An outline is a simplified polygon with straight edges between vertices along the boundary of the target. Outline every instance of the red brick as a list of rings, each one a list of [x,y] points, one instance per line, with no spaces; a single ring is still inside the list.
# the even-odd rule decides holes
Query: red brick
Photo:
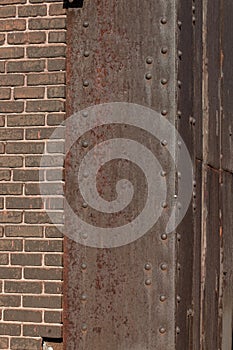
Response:
[[[45,92],[45,88],[39,87],[23,87],[19,88],[15,88],[14,91],[14,98],[17,99],[40,99],[44,97]],[[39,125],[41,125],[40,123]]]
[[[0,349],[8,349],[9,339],[6,337],[0,337]]]
[[[41,350],[41,339],[24,338],[22,337],[20,338],[11,338],[11,350],[20,350],[24,349],[37,350]]]
[[[7,40],[9,44],[30,44],[45,43],[46,39],[46,33],[41,31],[39,32],[21,32],[9,33],[7,37]]]
[[[0,251],[22,251],[22,246],[23,248],[22,242],[23,244],[22,240],[8,239],[4,239],[6,238],[2,239],[1,240]]]
[[[22,221],[22,213],[17,211],[6,211],[8,212],[2,211],[4,212],[0,212],[0,222],[3,223],[21,223]]]
[[[0,183],[0,194],[3,195],[18,195],[22,194],[23,187],[22,184],[14,183]]]
[[[36,282],[28,281],[24,282],[20,281],[5,281],[5,285],[4,289],[5,293],[10,293],[29,294],[38,294],[42,293],[42,282]],[[9,298],[13,298],[11,305],[7,300],[5,303],[6,306],[19,306],[20,304],[20,297],[16,296],[6,296]],[[0,297],[0,306],[1,304],[1,295]],[[17,305],[16,303],[17,300]]]
[[[43,235],[43,227],[39,226],[34,226],[24,225],[26,226],[20,225],[16,226],[10,225],[12,226],[6,226],[5,230],[6,234],[6,236],[11,237],[42,237]]]
[[[51,137],[54,139],[64,139],[65,137],[65,129],[64,127],[58,128],[60,129],[56,128],[56,134],[55,132],[54,134],[55,128],[47,127],[48,128],[42,127],[44,128],[37,128],[27,129],[26,132],[26,139],[33,140],[37,140],[48,139]]]
[[[64,57],[66,53],[66,47],[64,46],[55,46],[49,45],[51,46],[33,47],[28,47],[27,50],[27,54],[29,58],[33,58],[54,57]]]
[[[63,188],[62,184],[50,183],[39,183],[41,184],[28,183],[25,187],[25,191],[26,195],[40,195],[41,191],[44,195],[63,195]],[[43,213],[43,219],[44,217],[45,222],[50,222],[48,217],[46,219],[46,213]],[[41,215],[41,221],[42,219],[42,213]],[[47,221],[45,220],[49,220],[49,221]]]
[[[11,89],[9,88],[0,88],[0,100],[6,100],[10,99],[11,95]]]
[[[23,61],[19,60],[21,61],[11,61],[7,63],[7,71],[10,72],[42,72],[45,68],[45,60],[31,60]]]
[[[5,42],[5,36],[6,38],[5,34],[0,33],[0,45],[3,45]]]
[[[7,180],[9,181],[11,177],[11,173],[10,170],[0,170],[0,181],[4,181],[3,180],[7,181]]]
[[[32,252],[62,252],[63,250],[63,241],[61,240],[27,240],[25,243],[25,251]]]
[[[0,295],[0,306],[3,307],[16,307],[20,306],[21,301],[21,297],[20,296],[4,295]],[[17,283],[15,282],[9,282],[5,281],[6,284]],[[5,291],[6,292],[7,292],[6,288]]]
[[[21,332],[21,326],[19,324],[7,323],[0,323],[0,334],[2,335],[19,336]]]
[[[9,6],[5,7],[1,7],[0,10],[0,18],[3,19],[1,18],[15,17],[16,15],[16,7],[14,6]]]
[[[3,128],[5,129],[0,129],[0,140],[22,140],[23,138],[23,130],[21,129],[15,129]]]
[[[32,6],[34,5],[30,5],[28,6],[19,6],[18,11],[18,16],[21,17],[28,17],[45,16],[47,13],[47,6],[45,5],[38,5]]]
[[[62,238],[63,236],[63,227],[61,226],[59,231],[59,227],[51,226],[47,226],[45,232],[45,236],[48,238]]]
[[[17,267],[11,268],[13,267],[6,267],[0,266],[0,275],[2,279],[20,279],[22,276],[22,269]]]
[[[23,164],[23,158],[18,156],[0,156],[0,167],[11,168],[21,167]]]
[[[3,86],[20,86],[24,85],[24,76],[20,74],[0,74],[0,85]]]
[[[16,19],[12,20],[1,20],[1,31],[14,31],[19,30],[17,31],[22,31],[26,29],[26,21],[23,19]]]
[[[9,255],[6,253],[0,253],[0,265],[7,265],[9,262]]]
[[[0,111],[3,113],[16,113],[23,112],[24,108],[24,102],[8,101],[2,101],[4,102],[0,102]]]

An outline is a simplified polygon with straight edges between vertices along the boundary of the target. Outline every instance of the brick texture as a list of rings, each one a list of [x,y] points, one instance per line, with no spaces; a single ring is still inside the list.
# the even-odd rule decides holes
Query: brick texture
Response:
[[[66,11],[61,0],[0,0],[0,210],[0,308],[0,349],[13,350],[42,350],[43,338],[62,339],[63,243],[63,236],[61,232],[63,221],[63,192],[62,188],[63,170],[64,134],[62,130],[51,143],[47,142],[56,127],[65,119]],[[39,171],[41,156],[46,151],[45,170]],[[50,196],[46,201],[41,196],[41,188]],[[54,221],[48,214],[47,209],[54,211]],[[39,181],[47,181],[40,189]]]

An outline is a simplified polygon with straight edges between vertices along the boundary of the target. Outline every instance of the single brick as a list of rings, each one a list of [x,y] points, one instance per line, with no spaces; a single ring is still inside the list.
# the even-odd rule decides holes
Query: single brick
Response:
[[[19,4],[25,4],[27,0],[0,0],[0,5],[4,5]]]
[[[16,307],[20,306],[21,301],[21,297],[20,296],[4,295],[0,295],[0,306],[3,307]],[[11,282],[9,282],[5,281],[5,284],[18,283],[18,282],[9,281]],[[4,291],[6,294],[8,288],[5,288]]]
[[[11,177],[11,173],[10,170],[0,170],[0,181],[6,180],[4,181],[9,181]]]
[[[22,19],[16,19],[12,20],[1,20],[1,31],[11,31],[9,32],[16,31],[22,31],[26,29],[26,20]]]
[[[25,251],[32,252],[62,252],[63,250],[63,240],[28,240],[26,241],[25,242]]]
[[[6,153],[11,154],[42,154],[44,151],[44,143],[42,142],[33,142],[35,143],[29,142],[10,142],[6,144]]]
[[[43,112],[60,111],[64,111],[64,102],[62,101],[57,100],[49,101],[43,100],[39,100],[37,101],[27,101],[26,106],[26,111],[29,112]],[[4,103],[3,101],[2,103]]]
[[[4,231],[2,226],[0,226],[0,237],[3,237],[3,231]]]
[[[23,158],[18,156],[0,156],[0,167],[13,168],[17,167],[21,167],[23,164]]]
[[[22,188],[23,190],[22,184],[12,183],[0,183],[0,194],[3,195],[18,195],[22,194]]]
[[[32,114],[24,115],[20,114],[18,115],[8,115],[7,118],[7,125],[11,127],[20,126],[37,126],[44,125],[45,121],[45,117],[44,114]],[[32,87],[27,89],[37,90],[42,91],[40,90],[41,88],[44,92],[44,88]],[[20,88],[19,91],[17,91],[17,94],[20,94],[20,90],[25,91],[23,90],[28,88]],[[18,90],[18,88],[16,88],[15,91]]]
[[[48,138],[59,139],[64,139],[65,137],[65,129],[64,127],[56,128],[56,134],[55,132],[54,134],[55,128],[47,127],[49,128],[42,127],[44,128],[39,128],[27,129],[26,132],[26,139],[33,140],[50,139]]]
[[[0,61],[0,72],[3,73],[5,72],[5,62],[4,61]]]
[[[63,238],[63,233],[62,233],[64,230],[63,226],[60,226],[60,230],[59,231],[59,227],[51,226],[47,226],[45,230],[45,236],[48,238]]]
[[[62,169],[56,169],[46,170],[46,180],[49,181],[64,181],[65,178],[64,169],[60,168]]]
[[[21,254],[17,253],[15,254],[11,254],[11,265],[31,266],[41,266],[42,262],[42,255],[40,254],[31,254],[23,253]]]
[[[63,6],[63,5],[62,1],[61,3],[55,4],[51,4],[49,7],[49,15],[51,16],[64,15],[66,14],[66,10]]]
[[[5,143],[4,142],[0,142],[0,154],[6,153],[5,152]]]
[[[48,98],[65,98],[65,93],[66,91],[65,86],[55,86],[53,87],[48,87],[48,91],[47,92]]]
[[[26,279],[45,280],[62,280],[63,273],[62,272],[62,268],[25,268],[24,271],[24,278]],[[52,305],[50,306],[46,306],[49,307],[53,308],[57,308],[59,307],[56,303],[56,306],[50,304],[48,301],[48,305]],[[31,302],[31,304],[29,305],[25,305],[24,303],[24,306],[34,306],[32,297]],[[35,306],[40,307],[39,305],[37,303]],[[45,307],[43,305],[41,307]]]
[[[51,126],[53,126],[60,125],[65,119],[65,114],[63,113],[50,113],[52,114],[48,114],[47,119],[47,124]]]
[[[45,257],[45,265],[50,266],[63,266],[63,255],[61,254],[46,254]]]
[[[37,170],[22,170],[14,169],[13,172],[13,180],[16,181],[28,182],[33,181],[38,181],[39,179],[39,171]]]
[[[41,198],[29,197],[25,198],[26,197],[19,198],[9,197],[7,198],[6,199],[6,208],[9,209],[42,209],[43,205]]]
[[[51,323],[56,324],[56,323],[60,324],[62,321],[62,312],[58,311],[45,311],[44,315],[44,319],[45,323]]]
[[[0,251],[22,251],[23,245],[23,244],[22,240],[20,240],[4,239],[6,238],[2,239],[1,238]]]
[[[45,293],[50,294],[62,294],[63,292],[63,283],[61,282],[56,282],[52,281],[54,282],[44,282],[44,289]]]
[[[14,6],[9,6],[5,7],[1,7],[0,10],[0,16],[1,20],[3,18],[15,17],[16,15],[16,7]]]
[[[57,197],[53,198],[49,197],[51,198],[46,199],[46,209],[55,210],[64,210],[64,200],[63,196],[62,198]]]
[[[20,74],[0,74],[0,85],[3,86],[22,86],[24,83],[24,76]]]
[[[9,255],[6,253],[0,253],[0,265],[7,265],[9,262]]]
[[[15,88],[14,91],[14,98],[17,99],[40,99],[44,97],[45,89],[46,88],[40,87],[23,87],[19,88]],[[41,125],[40,123],[39,125]]]
[[[20,337],[22,338],[11,338],[11,350],[20,350],[24,349],[37,350],[41,350],[41,339],[34,339],[26,338]]]
[[[3,128],[5,129],[0,129],[0,140],[22,140],[23,138],[23,129],[13,129]],[[15,103],[14,101],[13,103]]]
[[[5,293],[10,293],[29,294],[38,294],[42,293],[42,283],[40,282],[34,282],[30,281],[25,282],[19,281],[5,281],[5,284],[4,289]],[[16,296],[7,296],[8,298],[12,298],[11,305],[8,301],[5,302],[6,306],[19,306],[20,304],[20,297]],[[1,304],[1,295],[0,297],[0,306]],[[17,305],[16,303],[17,300]]]
[[[24,109],[24,102],[14,101],[9,101],[11,102],[5,101],[1,102],[0,103],[0,109],[1,113],[19,113],[23,111]]]
[[[9,88],[0,88],[0,98],[1,100],[5,100],[10,99],[11,93],[11,89]]]
[[[2,335],[19,336],[21,332],[21,325],[17,324],[9,323],[0,323],[0,334]]]
[[[57,309],[61,309],[62,307],[62,297],[60,296],[38,296],[35,300],[35,297],[33,296],[23,296],[23,306],[26,307],[42,308]]]
[[[55,46],[49,45],[51,46],[33,47],[28,47],[27,50],[27,54],[29,58],[34,58],[53,57],[57,57],[62,56],[60,57],[65,57],[66,51],[66,47],[64,46]]]
[[[65,74],[60,72],[58,74],[58,72],[56,73],[50,73],[32,74],[28,75],[28,79],[27,81],[28,85],[49,85],[64,84],[65,82]]]
[[[4,207],[4,198],[0,198],[0,209],[3,209]]]
[[[49,41],[51,43],[66,43],[66,32],[64,31],[57,31],[53,32],[49,32],[48,42]]]
[[[0,212],[0,222],[3,223],[21,223],[22,221],[22,212],[16,211],[2,211],[4,212]]]
[[[42,193],[45,195],[63,195],[63,184],[43,183],[38,184],[40,183],[34,184],[35,183],[30,183],[25,185],[25,191],[26,195],[39,195]],[[46,220],[46,216],[44,219]]]
[[[28,6],[19,6],[18,11],[18,16],[21,17],[28,17],[45,16],[47,13],[47,6],[45,5],[38,5],[32,6],[34,5],[30,5]]]
[[[52,142],[51,141],[47,143],[47,152],[50,153],[59,153],[64,154],[65,152],[65,141],[62,141]]]
[[[22,276],[22,268],[14,267],[14,268],[6,266],[8,267],[6,267],[0,266],[0,278],[3,279],[20,279]]]
[[[40,226],[34,226],[24,225],[26,226],[19,225],[15,226],[11,225],[12,226],[6,226],[5,231],[7,237],[42,237],[43,235],[43,228]]]
[[[52,156],[44,156],[43,159],[43,166],[46,167],[63,167],[64,157],[60,155],[54,156],[54,155]],[[39,167],[41,163],[41,156],[27,156],[25,157],[26,167]],[[1,164],[1,156],[0,158],[0,166]]]
[[[48,70],[51,71],[65,71],[66,65],[66,60],[62,58],[58,59],[48,59]]]
[[[66,19],[63,17],[54,18],[50,19],[49,18],[43,19],[29,19],[29,29],[34,30],[38,30],[53,29],[51,30],[58,29],[65,29],[66,27]]]
[[[0,337],[0,349],[8,349],[9,341],[10,340],[6,337]]]
[[[21,32],[9,33],[7,37],[8,44],[30,44],[45,43],[46,39],[46,33],[41,31],[39,32]]]
[[[0,33],[0,45],[3,45],[5,42],[5,36],[6,38],[5,34]],[[1,70],[0,69],[0,71],[1,71]]]
[[[7,309],[9,310],[4,310],[4,320],[7,321],[14,321],[29,322],[33,322],[37,323],[42,322],[42,313],[41,311],[27,310]]]
[[[43,60],[29,60],[25,61],[14,61],[8,62],[7,67],[7,72],[40,72],[44,71],[45,67],[45,61]]]
[[[62,336],[62,326],[53,326],[31,325],[24,325],[23,328],[23,335],[26,336],[30,336],[35,337],[37,336],[49,338],[61,338]]]

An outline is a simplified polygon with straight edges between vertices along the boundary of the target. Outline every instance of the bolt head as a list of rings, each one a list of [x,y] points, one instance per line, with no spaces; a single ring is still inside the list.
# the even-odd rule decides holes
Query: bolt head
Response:
[[[147,57],[146,62],[148,64],[152,64],[153,62],[153,58],[151,57]]]
[[[84,56],[87,57],[89,57],[90,53],[88,50],[85,50],[84,52]]]
[[[86,111],[85,110],[82,114],[82,116],[86,118],[87,116],[88,118],[88,112]]]
[[[165,334],[166,332],[166,328],[164,327],[160,327],[159,331],[161,334]]]
[[[178,20],[177,24],[178,22],[178,26],[181,30],[182,25],[182,21]]]
[[[164,111],[163,109],[161,113],[164,117],[165,116],[168,114],[168,111],[164,109]]]
[[[87,28],[89,26],[89,22],[88,21],[84,21],[83,23],[83,27]]]
[[[162,241],[163,240],[167,240],[168,237],[166,233],[163,233],[161,236]]]
[[[162,78],[161,80],[161,84],[164,85],[166,85],[168,81],[167,80],[166,78]]]
[[[149,269],[150,271],[152,267],[150,263],[146,263],[145,266],[145,270],[149,271]]]
[[[83,208],[87,208],[88,206],[88,204],[84,202],[82,205]]]
[[[89,81],[88,80],[84,80],[83,85],[84,87],[88,87],[89,85]]]
[[[86,148],[88,147],[88,142],[87,141],[83,141],[82,144],[83,147]]]
[[[180,334],[180,328],[178,327],[176,327],[176,333],[179,334]]]
[[[166,300],[166,296],[165,295],[161,295],[160,297],[160,301],[163,302]]]
[[[81,296],[81,300],[84,301],[88,300],[87,299],[87,295],[86,294],[82,294]]]
[[[81,326],[83,332],[87,331],[87,324],[83,323],[85,324],[82,324],[82,328]]]
[[[167,18],[166,17],[162,17],[161,19],[161,23],[164,24],[168,23],[167,22]]]
[[[162,53],[165,54],[168,52],[168,48],[167,47],[163,47],[161,50]]]
[[[149,286],[152,284],[152,280],[150,279],[146,279],[145,283],[148,287]]]
[[[86,270],[87,268],[87,264],[86,263],[82,263],[81,266],[82,270]]]
[[[162,263],[160,267],[162,271],[166,271],[167,269],[167,264],[166,263]]]
[[[178,50],[178,57],[182,57],[182,51]]]
[[[162,146],[167,146],[168,143],[167,140],[162,140],[161,143]]]
[[[151,73],[147,73],[146,75],[146,79],[149,80],[153,79],[152,78],[152,74]]]
[[[168,174],[164,171],[161,171],[160,175],[163,177],[164,177]]]
[[[177,302],[180,303],[181,302],[181,298],[178,294],[177,296]]]

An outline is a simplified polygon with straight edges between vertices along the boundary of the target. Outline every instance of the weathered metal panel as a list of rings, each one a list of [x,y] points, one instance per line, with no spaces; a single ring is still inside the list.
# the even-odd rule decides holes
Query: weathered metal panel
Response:
[[[128,245],[112,249],[102,249],[86,247],[66,238],[65,257],[66,270],[65,277],[65,349],[96,349],[115,350],[174,349],[175,345],[175,304],[175,276],[176,270],[175,247],[175,237],[172,233],[167,237],[162,235],[165,231],[165,223],[161,220],[144,237]],[[68,13],[68,68],[67,79],[68,89],[67,104],[68,116],[77,111],[89,106],[106,102],[125,101],[144,105],[164,114],[174,123],[176,108],[175,38],[176,24],[175,5],[173,1],[147,1],[143,3],[136,1],[93,1],[84,1],[83,9],[71,9]],[[76,143],[71,149],[66,167],[66,196],[77,214],[82,212],[76,180],[77,168],[83,152]],[[115,126],[108,129],[101,127],[94,140],[88,133],[89,142],[99,142],[107,138],[129,134],[154,152],[157,148],[156,143],[143,132]],[[143,177],[135,168],[130,170],[127,164],[118,162],[107,175],[111,178],[109,194],[111,199],[115,193],[112,186],[124,171],[141,192],[145,186]],[[86,218],[94,218],[92,222],[97,226],[106,225],[109,221],[108,217],[99,216],[86,207]],[[136,215],[144,201],[145,193],[142,192],[132,207],[132,215]],[[167,183],[171,190],[175,179],[168,177]],[[163,154],[164,167],[169,166],[170,160]],[[106,179],[100,177],[100,183],[106,184]],[[166,269],[160,267],[162,263],[166,263]],[[148,262],[150,267],[147,271],[145,267]]]

